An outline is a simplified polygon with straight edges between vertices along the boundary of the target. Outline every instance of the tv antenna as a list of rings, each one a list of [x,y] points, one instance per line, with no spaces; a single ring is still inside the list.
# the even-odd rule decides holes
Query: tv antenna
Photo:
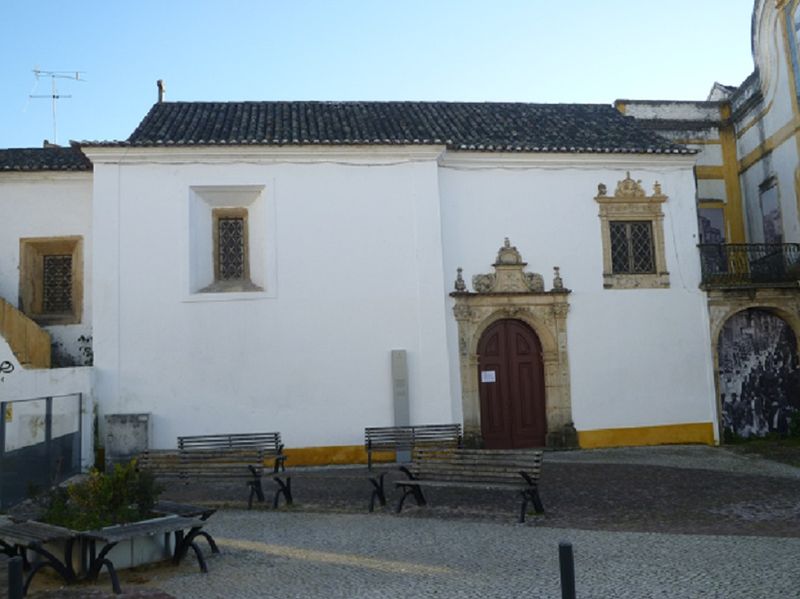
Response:
[[[85,72],[79,71],[51,71],[34,68],[33,72],[38,82],[41,77],[50,77],[51,81],[51,93],[46,95],[29,95],[29,98],[42,99],[47,98],[51,99],[52,105],[53,135],[53,143],[57,145],[57,116],[56,105],[58,100],[73,97],[70,95],[58,94],[56,79],[66,79],[80,81],[86,81],[80,77]]]

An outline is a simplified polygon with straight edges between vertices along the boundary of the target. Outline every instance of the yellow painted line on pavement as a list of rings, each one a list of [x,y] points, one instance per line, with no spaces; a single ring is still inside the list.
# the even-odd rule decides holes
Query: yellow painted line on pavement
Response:
[[[298,548],[237,539],[216,538],[217,545],[249,551],[258,552],[292,559],[364,568],[385,572],[424,575],[455,575],[456,571],[446,567],[425,565],[406,562],[376,559],[354,555],[319,551]]]

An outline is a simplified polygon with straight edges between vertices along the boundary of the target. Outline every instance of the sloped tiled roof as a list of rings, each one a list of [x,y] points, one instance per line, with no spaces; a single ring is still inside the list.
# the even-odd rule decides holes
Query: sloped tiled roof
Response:
[[[30,148],[0,149],[0,171],[85,171],[93,169],[91,163],[78,147],[46,147],[44,148]]]
[[[644,153],[686,154],[693,152],[639,127],[633,119],[624,116],[610,105],[564,104],[417,102],[168,102],[155,104],[126,142],[87,142],[83,145],[166,146],[177,145],[197,146],[218,145],[390,145],[401,144],[424,145],[444,145],[454,150],[529,152]]]

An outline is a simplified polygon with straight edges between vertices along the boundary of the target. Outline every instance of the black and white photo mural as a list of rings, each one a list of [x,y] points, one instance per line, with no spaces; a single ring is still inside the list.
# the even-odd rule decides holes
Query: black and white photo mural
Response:
[[[800,374],[798,370],[797,341],[791,328],[784,320],[765,310],[749,309],[736,314],[726,322],[720,335],[718,351],[719,359],[719,374],[723,429],[725,436],[747,438],[764,436],[770,433],[787,434],[791,420],[800,417]]]

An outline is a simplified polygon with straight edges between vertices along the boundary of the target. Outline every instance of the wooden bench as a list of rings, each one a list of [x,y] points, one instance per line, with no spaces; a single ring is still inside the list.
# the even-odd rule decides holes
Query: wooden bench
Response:
[[[449,447],[456,448],[461,446],[462,436],[460,424],[434,424],[430,425],[375,427],[365,428],[365,446],[368,456],[368,469],[372,470],[372,451],[410,451],[416,448],[444,448]]]
[[[278,507],[279,498],[282,494],[287,504],[292,504],[291,477],[279,475],[286,470],[280,432],[264,433],[226,434],[182,436],[177,437],[178,452],[146,451],[139,457],[139,466],[160,478],[177,477],[185,483],[200,479],[244,479],[249,489],[248,508],[252,507],[253,500],[265,501],[262,483],[262,476],[267,463],[277,487],[272,506]]]
[[[519,522],[525,522],[527,504],[531,501],[537,513],[543,513],[544,509],[538,491],[538,484],[542,463],[542,452],[533,450],[489,450],[457,449],[451,450],[415,449],[411,466],[400,468],[409,478],[395,483],[398,488],[402,488],[403,494],[397,505],[396,512],[400,513],[406,498],[412,494],[419,507],[427,504],[422,487],[457,488],[477,490],[512,491],[520,493],[522,500],[519,515]]]
[[[118,543],[144,536],[161,534],[165,535],[165,546],[171,534],[175,536],[172,560],[175,565],[179,564],[191,548],[195,554],[202,572],[207,573],[208,569],[201,551],[194,539],[201,534],[205,521],[198,518],[173,515],[134,523],[121,525],[79,533],[88,551],[88,568],[86,574],[86,580],[95,581],[104,565],[110,576],[114,592],[120,595],[121,589],[113,562],[108,558],[108,554]],[[98,553],[97,543],[102,543],[102,547]]]
[[[27,594],[29,586],[34,576],[43,568],[50,567],[67,583],[73,583],[78,580],[78,576],[74,569],[73,562],[73,553],[75,542],[79,540],[81,533],[65,528],[34,521],[10,522],[0,524],[0,551],[11,557],[18,555],[22,557],[25,569],[29,570],[23,586],[23,595]],[[65,551],[62,559],[46,549],[45,545],[50,543],[63,545]],[[31,567],[27,558],[27,551],[37,554],[43,559]]]
[[[182,471],[187,478],[241,478],[243,468],[245,475],[249,472],[250,476],[246,482],[250,490],[248,501],[248,509],[252,508],[254,498],[261,502],[265,501],[262,483],[263,466],[267,460],[272,460],[272,477],[278,487],[273,500],[273,507],[277,508],[281,494],[290,506],[293,502],[291,491],[291,477],[281,477],[279,473],[285,470],[286,457],[283,453],[283,446],[279,432],[266,433],[178,436],[178,442]]]
[[[152,512],[158,515],[174,515],[192,518],[198,518],[202,521],[207,521],[217,510],[211,507],[180,503],[167,500],[160,500],[155,503]],[[218,546],[212,536],[206,530],[202,530],[197,533],[197,536],[201,536],[206,539],[213,554],[219,554]]]
[[[195,542],[196,537],[201,536],[207,539],[213,553],[220,553],[211,535],[202,530],[207,518],[214,513],[216,509],[164,501],[156,503],[153,512],[167,516],[145,521],[115,526],[87,532],[81,532],[41,522],[30,520],[0,523],[0,551],[8,556],[21,555],[25,568],[28,572],[22,590],[25,596],[35,575],[45,567],[51,568],[68,584],[76,583],[82,578],[93,581],[97,579],[103,566],[108,570],[114,592],[119,594],[121,589],[114,565],[107,557],[108,552],[120,542],[150,535],[165,534],[165,544],[171,534],[175,535],[173,562],[177,564],[184,558],[190,548],[195,552],[202,572],[208,572],[204,557]],[[86,566],[86,571],[82,573],[76,572],[73,558],[76,542],[83,557],[88,551],[88,561],[81,559]],[[39,555],[42,560],[32,565],[27,560],[27,551]],[[63,556],[58,556],[46,547],[63,545]],[[97,541],[105,543],[98,555],[96,549]]]

